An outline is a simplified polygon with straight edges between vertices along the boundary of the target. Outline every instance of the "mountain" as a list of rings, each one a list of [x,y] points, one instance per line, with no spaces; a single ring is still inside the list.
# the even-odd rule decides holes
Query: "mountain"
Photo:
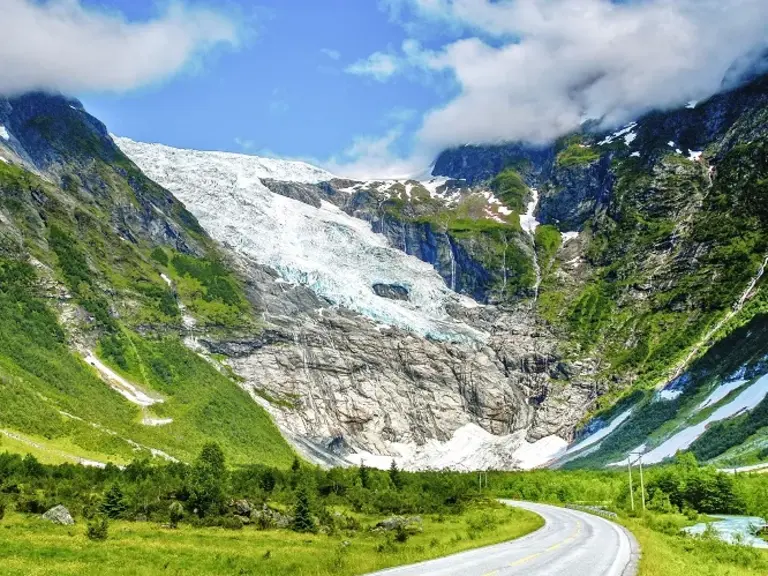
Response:
[[[208,351],[229,357],[227,364],[241,379],[245,387],[261,398],[286,434],[314,455],[322,454],[388,466],[395,456],[404,468],[533,466],[544,464],[565,445],[569,427],[582,416],[581,407],[594,388],[585,366],[572,366],[555,355],[556,338],[524,310],[505,313],[456,293],[465,255],[446,233],[431,233],[428,221],[410,228],[399,223],[394,239],[386,223],[391,205],[427,217],[464,213],[462,225],[475,226],[469,208],[481,215],[480,226],[506,233],[532,255],[532,240],[515,221],[506,221],[512,212],[488,190],[472,190],[460,183],[440,180],[358,182],[336,179],[318,183],[287,170],[283,177],[295,180],[253,179],[261,159],[179,150],[117,138],[118,144],[148,175],[183,200],[213,237],[232,250],[246,267],[267,267],[274,271],[274,288],[297,306],[260,302],[265,331],[248,338],[197,338]],[[454,262],[443,273],[454,275],[447,280],[422,258],[429,253]],[[549,385],[567,376],[575,382],[570,388]],[[483,246],[471,233],[466,238],[471,245]],[[430,233],[431,244],[418,235]]]
[[[452,178],[473,178],[502,162],[538,191],[537,217],[544,227],[553,226],[563,233],[564,242],[549,265],[544,267],[536,312],[552,327],[561,326],[571,358],[586,354],[599,360],[598,380],[608,383],[609,393],[597,400],[593,409],[597,416],[576,434],[581,439],[565,458],[570,466],[602,465],[621,460],[631,451],[646,450],[649,463],[673,456],[677,449],[691,448],[698,457],[731,465],[752,464],[768,455],[761,450],[768,432],[761,415],[766,389],[763,381],[765,353],[759,340],[765,310],[763,273],[768,252],[765,216],[768,80],[760,75],[744,86],[678,110],[653,113],[609,134],[584,132],[560,139],[537,163],[517,146],[467,147],[445,152],[436,163],[436,172]],[[728,442],[714,440],[727,430]]]
[[[232,272],[223,253],[176,198],[149,179],[115,146],[103,125],[85,112],[78,102],[58,96],[32,94],[0,101],[0,388],[0,425],[3,447],[32,452],[45,461],[75,461],[102,466],[108,461],[120,463],[143,457],[190,460],[209,439],[220,442],[236,462],[262,461],[288,466],[294,454],[264,410],[215,365],[191,351],[183,342],[184,327],[194,325],[207,329],[250,329],[258,324],[239,277]]]
[[[618,129],[601,130],[594,122],[542,149],[515,143],[493,146],[465,146],[440,154],[430,180],[357,181],[340,178],[307,164],[225,153],[182,150],[113,137],[75,101],[38,93],[0,103],[0,218],[3,232],[0,289],[4,337],[15,344],[0,352],[0,422],[9,443],[35,445],[48,456],[125,461],[137,450],[187,460],[204,438],[215,437],[236,460],[288,464],[294,451],[325,466],[361,462],[387,468],[394,457],[406,469],[443,468],[465,469],[611,465],[642,446],[651,462],[671,456],[678,447],[725,466],[757,464],[765,455],[766,301],[763,275],[768,249],[765,205],[768,138],[768,77],[739,74],[750,83],[682,109],[652,113]]]

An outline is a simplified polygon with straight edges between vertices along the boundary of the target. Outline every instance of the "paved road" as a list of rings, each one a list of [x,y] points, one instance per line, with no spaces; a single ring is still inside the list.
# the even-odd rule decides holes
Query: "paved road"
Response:
[[[515,575],[536,576],[635,576],[637,564],[633,560],[633,551],[638,549],[633,537],[621,527],[607,520],[587,513],[540,504],[509,501],[505,503],[532,511],[543,517],[547,523],[543,528],[520,539],[502,544],[470,551],[423,563],[377,572],[375,576],[509,576]]]

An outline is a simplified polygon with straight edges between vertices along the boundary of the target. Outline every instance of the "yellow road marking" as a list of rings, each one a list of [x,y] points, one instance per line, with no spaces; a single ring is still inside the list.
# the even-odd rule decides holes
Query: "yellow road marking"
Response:
[[[496,576],[499,572],[499,570],[495,570],[490,572],[489,572],[483,575],[484,576]]]
[[[562,546],[562,544],[575,540],[581,532],[582,527],[582,523],[578,521],[576,531],[563,541],[555,544],[546,549],[545,552],[553,551]],[[544,554],[544,552],[539,552],[521,559],[508,565],[511,567],[518,566],[529,562]],[[483,576],[491,576],[489,573]],[[497,573],[497,571],[491,574]]]
[[[529,556],[508,565],[511,567],[518,566],[522,564],[524,564],[544,554],[540,552]]]

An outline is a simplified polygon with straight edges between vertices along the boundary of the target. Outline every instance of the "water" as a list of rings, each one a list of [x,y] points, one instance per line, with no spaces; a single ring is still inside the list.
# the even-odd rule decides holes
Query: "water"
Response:
[[[718,520],[711,523],[717,534],[719,539],[732,544],[741,544],[757,548],[768,549],[768,542],[754,535],[759,527],[765,525],[765,521],[758,517],[715,515]],[[700,535],[704,533],[707,527],[708,523],[701,523],[684,529],[685,532],[692,535]]]

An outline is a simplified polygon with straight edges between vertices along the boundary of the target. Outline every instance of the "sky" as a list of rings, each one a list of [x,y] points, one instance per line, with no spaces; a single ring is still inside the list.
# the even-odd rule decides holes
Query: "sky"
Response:
[[[616,126],[655,108],[672,108],[721,91],[723,78],[736,61],[747,65],[768,46],[768,3],[764,0],[255,0],[194,1],[189,0],[0,0],[4,22],[0,42],[0,95],[36,89],[59,91],[75,96],[115,134],[179,147],[249,153],[308,160],[346,177],[393,177],[423,173],[442,149],[463,144],[521,140],[538,146],[577,128],[586,117],[601,120],[606,127]]]

